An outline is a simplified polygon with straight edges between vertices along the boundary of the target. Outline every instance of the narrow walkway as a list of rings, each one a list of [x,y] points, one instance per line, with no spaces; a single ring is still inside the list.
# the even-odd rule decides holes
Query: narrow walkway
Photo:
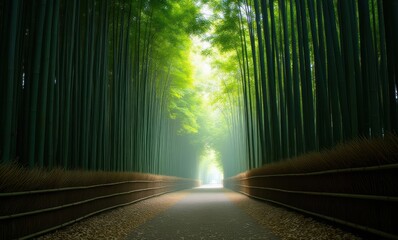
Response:
[[[145,239],[149,240],[158,239],[253,239],[265,239],[274,240],[278,239],[270,233],[262,226],[231,202],[227,195],[230,194],[237,194],[225,189],[213,189],[197,188],[189,191],[188,195],[173,206],[158,216],[142,225],[136,229],[129,235],[127,239]]]

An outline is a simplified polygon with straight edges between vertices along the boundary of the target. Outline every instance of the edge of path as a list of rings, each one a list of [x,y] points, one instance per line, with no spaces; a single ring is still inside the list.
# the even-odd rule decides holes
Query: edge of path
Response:
[[[186,196],[189,192],[185,190],[169,193],[138,202],[124,207],[117,208],[113,210],[104,212],[66,227],[40,237],[37,239],[44,240],[54,240],[83,239],[91,240],[102,239],[122,239],[126,238],[128,234],[138,227],[145,223],[172,206]]]

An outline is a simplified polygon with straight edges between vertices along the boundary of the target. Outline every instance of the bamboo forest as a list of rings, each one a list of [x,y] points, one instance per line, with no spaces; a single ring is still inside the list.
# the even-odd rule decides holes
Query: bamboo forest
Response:
[[[284,202],[270,193],[256,193],[260,185],[249,188],[250,180],[266,174],[308,174],[339,169],[368,168],[366,174],[385,165],[388,173],[379,173],[380,179],[394,185],[398,180],[395,176],[398,166],[398,0],[393,0],[0,0],[0,160],[0,192],[27,191],[31,188],[11,189],[21,183],[5,183],[35,170],[43,174],[54,171],[107,174],[126,174],[133,173],[207,183],[224,181],[224,186],[242,193],[301,208],[289,202]],[[384,228],[358,219],[342,219],[375,230],[369,231],[379,236],[397,238],[398,232],[392,225],[398,215],[397,190],[391,186],[392,193],[374,193],[393,201],[386,211],[392,214],[384,217],[392,224]],[[366,192],[342,192],[338,194],[374,195]],[[320,210],[304,210],[338,218]],[[356,182],[352,175],[348,175],[346,182]],[[263,180],[265,187],[274,188]],[[374,176],[368,184],[373,187]],[[282,191],[301,190],[294,188]]]

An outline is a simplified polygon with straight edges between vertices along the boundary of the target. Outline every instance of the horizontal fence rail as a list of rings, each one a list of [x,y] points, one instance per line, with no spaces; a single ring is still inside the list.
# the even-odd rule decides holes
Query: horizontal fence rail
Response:
[[[291,176],[304,176],[319,175],[335,173],[345,173],[362,172],[380,170],[398,170],[398,164],[386,164],[388,165],[383,165],[366,167],[348,168],[319,171],[300,173],[295,173],[275,174],[261,175],[245,177],[239,179],[244,180],[258,178],[282,177]]]
[[[389,165],[368,167],[339,169],[304,173],[283,173],[261,174],[255,175],[249,171],[248,173],[224,180],[224,186],[253,198],[273,203],[321,218],[374,234],[387,239],[398,239],[398,163]]]
[[[326,192],[317,192],[297,191],[293,191],[281,189],[273,188],[260,187],[244,185],[237,185],[241,188],[252,189],[259,189],[272,191],[288,193],[297,194],[311,195],[320,196],[328,196],[332,197],[349,198],[353,198],[369,200],[374,200],[387,201],[398,202],[398,197],[384,196],[367,195],[355,194],[334,193]]]
[[[110,209],[128,205],[146,199],[175,191],[191,188],[196,186],[197,182],[193,180],[176,178],[171,180],[169,177],[165,180],[138,180],[82,186],[19,192],[0,193],[0,239],[27,239],[35,237],[57,229]]]
[[[171,183],[175,181],[158,181],[138,180],[134,180],[130,181],[124,181],[112,183],[108,183],[92,185],[85,186],[69,187],[62,188],[48,189],[36,190],[30,191],[12,192],[0,193],[0,197],[11,196],[23,195],[34,194],[43,193],[56,192],[72,190],[87,189],[101,187],[108,186],[112,186],[124,184],[129,183],[148,183],[171,182]]]

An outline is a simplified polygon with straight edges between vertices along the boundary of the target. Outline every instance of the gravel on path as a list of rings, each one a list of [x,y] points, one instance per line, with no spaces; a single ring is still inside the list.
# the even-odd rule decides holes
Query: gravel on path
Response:
[[[260,239],[277,240],[277,238],[264,227],[260,225],[252,218],[230,201],[226,194],[237,194],[225,189],[211,189],[197,188],[190,191],[190,194],[162,213],[133,231],[127,239],[134,240],[138,239],[143,240],[168,239],[172,240],[177,239],[237,239]]]
[[[187,191],[179,191],[152,198],[119,208],[99,214],[48,234],[39,237],[40,240],[66,240],[85,239],[89,240],[110,239],[125,239],[127,235],[136,228],[165,210],[187,195]]]
[[[242,194],[228,194],[229,198],[238,206],[259,222],[259,223],[267,228],[282,240],[355,240],[359,240],[362,238],[351,233],[332,225],[330,225],[294,211],[287,210],[286,208],[279,207],[274,204],[270,204],[266,202],[255,200]]]
[[[153,198],[97,215],[38,238],[46,240],[51,239],[67,240],[72,239],[133,239],[135,233],[142,232],[140,226],[163,213],[167,213],[166,209],[171,209],[176,203],[184,201],[184,197],[188,197],[192,190],[188,190],[166,194],[158,197]],[[249,215],[259,223],[269,229],[271,233],[281,239],[303,239],[307,240],[314,239],[348,239],[356,240],[361,238],[336,227],[318,221],[310,217],[270,204],[252,199],[244,195],[223,189],[223,194],[230,199],[229,205],[233,203]],[[223,204],[219,201],[214,201],[215,208],[223,208]],[[204,236],[198,239],[211,239],[211,234],[218,236],[216,232],[209,232],[210,237]],[[224,222],[230,220],[228,215],[219,216]],[[196,208],[196,204],[201,204],[201,200],[196,200],[195,206],[192,202],[189,208]],[[232,227],[225,228],[227,232],[233,232],[237,230]],[[205,212],[199,214],[209,223]],[[242,226],[252,230],[253,222],[247,226]],[[174,219],[168,219],[169,223],[173,224]],[[141,233],[141,239],[152,239],[150,238],[145,238]],[[159,235],[157,239],[167,239]],[[178,224],[185,224],[186,218],[184,220]],[[212,239],[223,239],[222,237],[214,238]],[[164,222],[168,218],[162,218]],[[182,215],[184,211],[180,208]],[[187,237],[184,239],[195,239]]]

